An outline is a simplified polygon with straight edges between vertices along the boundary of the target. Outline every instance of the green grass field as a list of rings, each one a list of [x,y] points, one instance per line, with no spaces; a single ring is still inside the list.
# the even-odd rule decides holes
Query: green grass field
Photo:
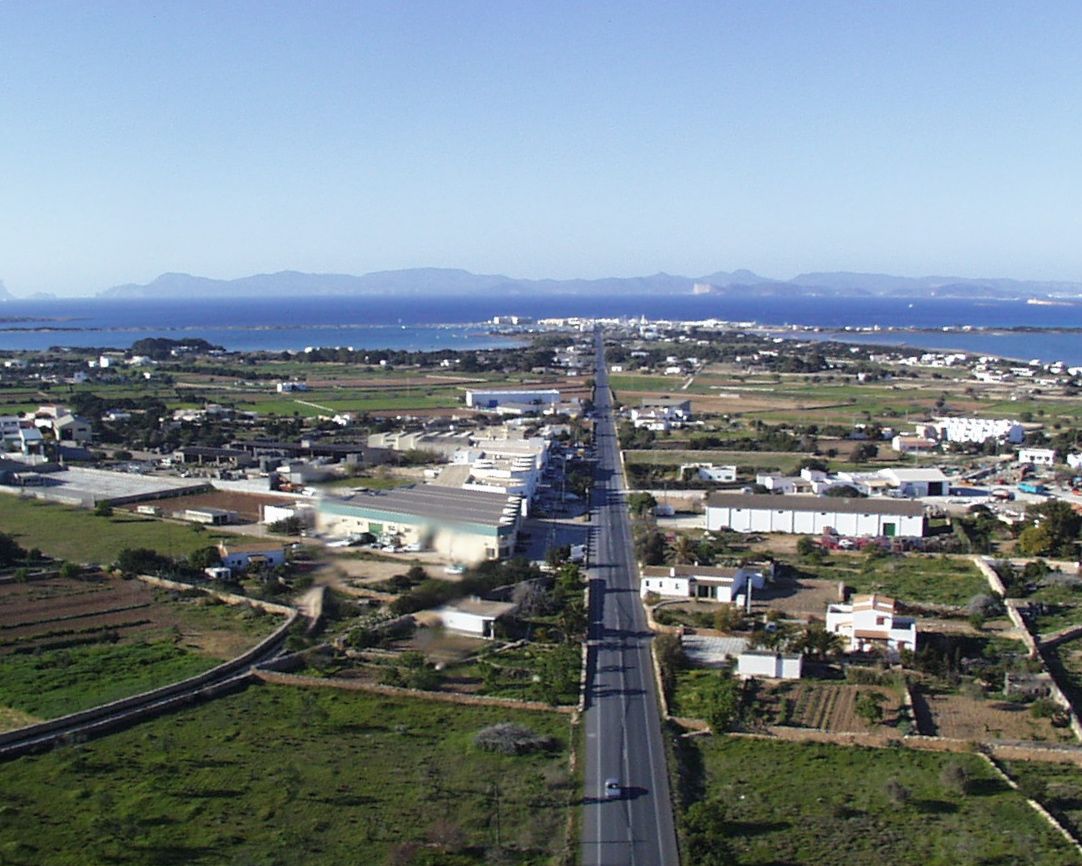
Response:
[[[905,749],[871,749],[727,737],[687,740],[683,753],[685,782],[693,799],[717,800],[723,817],[721,829],[741,866],[875,863],[896,866],[956,866],[960,864],[1030,864],[1048,866],[1079,863],[1078,854],[1030,809],[1020,794],[1007,787],[976,755],[921,752]],[[964,794],[940,780],[945,767],[952,763],[963,767],[970,779]],[[892,777],[906,789],[908,797],[890,797],[885,785]],[[687,866],[730,861],[688,857]]]
[[[968,558],[915,554],[895,555],[871,560],[865,553],[833,552],[820,563],[810,563],[805,560],[788,559],[795,567],[813,577],[837,581],[842,580],[857,593],[879,592],[903,601],[952,606],[964,606],[975,595],[989,592],[988,583]]]
[[[1070,764],[1013,761],[1004,763],[1005,769],[1023,790],[1051,812],[1075,834],[1082,832],[1082,769]]]
[[[213,532],[195,532],[192,527],[118,512],[113,518],[98,517],[91,511],[0,493],[0,531],[13,536],[24,549],[38,548],[49,556],[80,563],[112,563],[123,548],[150,548],[174,557],[185,556],[197,549],[216,544],[218,540],[235,536]]]
[[[295,400],[280,399],[237,401],[238,407],[260,413],[287,416],[297,414],[303,417],[313,417],[323,414],[328,410],[335,412],[360,412],[463,407],[464,405],[456,393],[448,391],[439,392],[429,395],[420,390],[416,393],[403,395],[371,393],[350,398],[344,398],[336,391],[324,398],[318,393],[309,393]]]
[[[56,866],[92,863],[137,864],[386,864],[552,864],[561,862],[569,814],[580,787],[568,771],[569,726],[566,716],[386,698],[328,689],[252,686],[243,692],[152,721],[102,739],[5,764],[0,794],[0,862],[14,866]],[[558,742],[552,752],[510,757],[479,751],[472,742],[479,728],[510,720]],[[402,856],[405,844],[433,842],[413,858]]]
[[[638,464],[672,466],[697,462],[725,465],[731,464],[756,469],[775,469],[784,473],[795,472],[801,460],[811,455],[798,452],[767,452],[704,450],[630,450],[624,452],[627,464]]]
[[[80,646],[25,655],[19,654],[5,655],[0,663],[0,703],[39,718],[53,718],[132,695],[144,690],[170,684],[214,667],[220,661],[176,647],[172,641],[162,639],[126,644]]]

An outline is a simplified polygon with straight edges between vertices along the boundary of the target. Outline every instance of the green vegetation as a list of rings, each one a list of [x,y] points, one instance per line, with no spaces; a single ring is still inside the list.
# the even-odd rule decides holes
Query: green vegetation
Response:
[[[1078,854],[1031,810],[1021,795],[1006,786],[977,756],[918,752],[904,749],[878,750],[727,737],[686,740],[681,746],[684,791],[689,800],[684,826],[689,866],[735,861],[716,858],[713,852],[730,849],[742,865],[885,862],[901,866],[952,866],[959,863],[1076,864]],[[964,793],[960,789],[948,765],[957,765],[965,777]],[[706,810],[712,820],[701,820]]]
[[[382,698],[344,691],[260,686],[82,745],[7,763],[0,800],[0,860],[14,866],[96,863],[139,864],[181,863],[350,864],[553,864],[565,857],[565,828],[579,788],[568,770],[568,722],[560,715]],[[473,742],[481,730],[508,721],[556,744],[551,750],[515,755],[482,750]]]
[[[219,661],[196,654],[174,645],[172,641],[151,641],[116,645],[98,644],[24,654],[6,655],[0,665],[0,703],[42,718],[53,718],[132,695],[144,690],[169,684],[209,669]]]
[[[917,554],[870,556],[866,553],[851,553],[834,552],[817,560],[805,559],[793,567],[811,577],[841,581],[858,593],[880,592],[905,602],[957,606],[964,606],[974,596],[988,590],[987,581],[968,558]]]
[[[1039,802],[1077,835],[1082,829],[1082,769],[1071,764],[1012,761],[1004,763],[1004,769],[1018,784],[1023,793]]]
[[[449,667],[443,671],[444,676],[452,678],[466,677],[479,679],[481,684],[480,694],[524,700],[540,701],[552,704],[575,705],[579,698],[579,683],[581,667],[581,649],[573,644],[531,643],[512,650],[491,654],[473,664]]]
[[[38,548],[52,557],[78,562],[112,563],[123,548],[148,548],[176,557],[185,556],[222,538],[234,538],[227,534],[193,532],[192,527],[125,514],[109,517],[99,516],[90,511],[7,495],[0,495],[0,525],[24,549]]]

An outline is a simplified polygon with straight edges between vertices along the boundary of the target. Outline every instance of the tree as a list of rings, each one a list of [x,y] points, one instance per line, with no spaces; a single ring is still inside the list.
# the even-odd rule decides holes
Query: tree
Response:
[[[638,539],[636,546],[638,555],[645,565],[659,565],[665,562],[666,544],[664,535],[656,530],[652,530],[642,534]]]
[[[80,578],[82,573],[82,569],[78,564],[70,562],[64,562],[60,565],[59,572],[60,579],[71,580]]]
[[[798,645],[803,652],[819,660],[825,660],[829,657],[839,655],[845,650],[844,641],[840,635],[827,631],[823,623],[812,623],[805,630]]]
[[[201,570],[210,567],[218,566],[221,561],[220,553],[217,547],[213,546],[207,546],[193,551],[189,554],[188,561],[189,565],[193,568]]]
[[[0,567],[5,567],[23,559],[27,556],[26,552],[20,545],[16,543],[13,537],[4,533],[0,533]]]
[[[803,535],[798,540],[796,544],[796,552],[803,558],[807,560],[818,560],[823,558],[825,552],[821,545],[809,536]]]
[[[696,550],[696,544],[690,537],[684,534],[678,534],[670,547],[675,564],[691,564],[694,558]]]
[[[1027,510],[1027,516],[1034,521],[1034,525],[1023,531],[1019,537],[1019,548],[1024,552],[1031,555],[1049,555],[1067,557],[1075,557],[1078,553],[1077,543],[1082,533],[1082,515],[1075,511],[1067,502],[1060,500],[1049,500]]]
[[[639,491],[629,494],[627,498],[629,509],[631,513],[638,517],[642,517],[657,505],[657,500],[653,495],[647,492]]]
[[[859,694],[855,702],[854,711],[870,728],[882,721],[884,713],[881,705],[886,699],[883,694],[873,691],[866,691]]]
[[[715,733],[721,733],[727,730],[740,715],[742,701],[741,686],[740,682],[730,674],[723,674],[709,681],[701,693],[704,709],[704,717]]]
[[[113,507],[106,501],[101,501],[96,506],[94,512],[96,516],[108,518],[113,516],[114,512]]]

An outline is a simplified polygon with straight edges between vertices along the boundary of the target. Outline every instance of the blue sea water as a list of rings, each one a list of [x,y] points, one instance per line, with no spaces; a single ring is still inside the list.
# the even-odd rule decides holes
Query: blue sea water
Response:
[[[507,295],[498,297],[456,296],[424,297],[394,296],[168,300],[68,299],[49,301],[10,301],[1,303],[0,349],[43,349],[56,345],[126,347],[141,337],[200,337],[233,350],[296,350],[311,346],[353,346],[357,348],[458,349],[514,345],[514,340],[489,335],[484,324],[495,315],[515,314],[537,318],[567,316],[644,316],[655,319],[754,321],[764,325],[798,324],[823,328],[820,338],[847,326],[941,328],[945,326],[1004,327],[1082,327],[1082,305],[1034,305],[1019,301],[942,299],[912,300],[893,298],[733,298],[705,295],[623,295],[619,296]],[[839,338],[854,342],[893,343],[1082,364],[1082,341],[1077,334],[960,333],[939,331],[931,333],[840,334]],[[9,321],[21,317],[53,320],[30,322]]]

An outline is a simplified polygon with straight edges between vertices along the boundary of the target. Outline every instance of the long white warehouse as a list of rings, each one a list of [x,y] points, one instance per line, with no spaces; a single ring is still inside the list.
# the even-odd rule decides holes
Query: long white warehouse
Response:
[[[706,507],[706,524],[708,531],[728,528],[741,532],[759,532],[820,534],[829,529],[848,536],[923,537],[925,530],[924,507],[918,502],[884,499],[789,495],[730,494],[719,493],[708,497]]]

